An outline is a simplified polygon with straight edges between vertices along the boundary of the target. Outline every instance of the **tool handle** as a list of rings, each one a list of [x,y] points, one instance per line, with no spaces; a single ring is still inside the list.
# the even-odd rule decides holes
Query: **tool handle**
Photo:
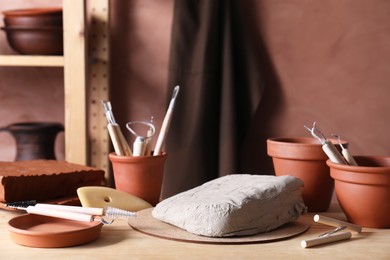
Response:
[[[132,155],[131,150],[129,146],[122,133],[118,124],[108,124],[107,126],[112,143],[115,151],[118,156],[128,156]]]
[[[349,232],[339,232],[334,234],[326,236],[313,238],[311,239],[301,241],[301,246],[304,248],[306,248],[324,244],[326,244],[338,241],[350,239],[351,237],[351,233]]]
[[[146,142],[141,137],[137,137],[133,145],[133,156],[143,156],[145,151],[146,146]]]
[[[131,156],[132,154],[132,153],[131,149],[122,132],[119,126],[120,125],[117,125],[117,129],[118,135],[119,140],[122,147],[124,157],[125,156]]]
[[[315,222],[317,222],[323,224],[332,226],[337,227],[345,226],[347,230],[353,231],[359,233],[362,231],[362,227],[358,225],[353,224],[343,221],[328,217],[316,214],[313,218]]]
[[[333,143],[327,140],[322,147],[322,148],[331,161],[335,163],[342,164],[347,164],[347,163],[343,157],[337,149],[333,144]]]
[[[91,207],[85,207],[75,206],[63,205],[47,204],[39,203],[35,205],[35,207],[40,208],[56,210],[84,214],[97,216],[101,216],[104,215],[104,210],[103,208]]]
[[[356,166],[358,165],[357,163],[347,148],[345,148],[342,150],[342,154],[346,160],[349,164],[350,165]]]
[[[41,208],[32,206],[28,206],[25,210],[29,213],[34,214],[47,216],[65,219],[80,221],[85,222],[90,222],[94,221],[94,219],[92,215],[70,212],[62,211],[51,209]]]

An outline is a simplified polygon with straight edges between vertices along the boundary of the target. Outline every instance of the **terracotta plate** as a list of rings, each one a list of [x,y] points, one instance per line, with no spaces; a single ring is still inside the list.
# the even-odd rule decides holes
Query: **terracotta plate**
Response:
[[[235,237],[217,238],[200,236],[193,234],[174,226],[155,219],[151,214],[152,208],[150,208],[137,212],[137,218],[130,218],[128,221],[129,225],[136,230],[149,235],[161,238],[179,241],[195,243],[214,244],[241,244],[269,242],[280,240],[295,236],[305,232],[309,229],[310,225],[297,221],[298,222],[289,223],[275,230],[268,232],[250,236],[240,237]]]
[[[11,219],[8,223],[8,227],[12,240],[16,243],[24,246],[44,248],[51,248],[68,247],[87,243],[95,240],[100,236],[102,225],[100,222],[82,222],[31,214],[25,214]]]

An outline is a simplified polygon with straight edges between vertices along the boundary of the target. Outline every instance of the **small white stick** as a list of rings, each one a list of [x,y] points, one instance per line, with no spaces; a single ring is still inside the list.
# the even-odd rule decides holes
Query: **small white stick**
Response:
[[[336,227],[345,226],[347,230],[353,231],[359,233],[362,231],[362,227],[357,225],[346,222],[332,218],[316,214],[315,216],[314,214],[314,221],[319,223]]]
[[[346,240],[351,238],[351,233],[349,232],[338,232],[331,235],[323,236],[301,241],[301,245],[303,248],[307,248],[319,245],[326,244],[338,241]]]
[[[165,140],[170,124],[175,104],[175,101],[180,88],[181,87],[177,86],[174,89],[172,98],[171,100],[162,125],[156,144],[153,155],[155,156],[160,154],[161,151],[164,144]]]

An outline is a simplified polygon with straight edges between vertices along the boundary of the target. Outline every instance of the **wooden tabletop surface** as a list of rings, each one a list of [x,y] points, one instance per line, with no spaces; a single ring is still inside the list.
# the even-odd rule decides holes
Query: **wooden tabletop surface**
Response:
[[[12,218],[21,214],[19,213],[0,209],[0,259],[72,259],[120,259],[209,259],[322,259],[390,259],[390,229],[378,229],[364,228],[361,234],[354,233],[350,240],[308,248],[302,248],[300,244],[302,240],[316,237],[321,234],[333,228],[328,226],[314,222],[312,213],[302,216],[301,220],[311,225],[308,231],[295,237],[275,242],[252,244],[228,245],[200,244],[175,241],[153,237],[139,232],[129,227],[125,221],[117,221],[110,225],[103,226],[101,234],[97,240],[85,245],[65,248],[51,248],[47,249],[26,247],[17,244],[11,240],[6,223]],[[346,220],[337,204],[332,204],[330,211],[320,214],[341,220]]]

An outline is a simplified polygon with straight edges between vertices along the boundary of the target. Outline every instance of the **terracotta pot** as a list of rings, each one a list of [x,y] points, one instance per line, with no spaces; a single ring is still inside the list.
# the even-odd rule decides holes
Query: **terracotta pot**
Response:
[[[49,7],[47,8],[37,8],[23,9],[7,10],[2,12],[2,14],[6,17],[27,17],[46,16],[57,16],[62,15],[62,8],[60,7]]]
[[[0,131],[6,131],[10,133],[14,138],[16,142],[16,156],[15,161],[33,160],[40,159],[56,159],[55,154],[55,143],[56,137],[58,133],[64,130],[63,125],[59,123],[41,122],[23,122],[21,123],[14,123],[0,129]]]
[[[126,192],[141,198],[148,202],[154,206],[160,201],[160,196],[164,172],[164,168],[167,157],[166,153],[156,156],[118,156],[114,153],[109,153],[109,159],[111,160],[113,168],[113,172],[116,189]]]
[[[304,182],[304,186],[302,190],[302,196],[307,207],[310,212],[320,212],[327,211],[330,205],[334,189],[334,181],[330,176],[330,170],[326,163],[328,158],[322,149],[321,145],[316,139],[308,137],[296,138],[271,138],[267,140],[267,154],[272,157],[275,173],[276,176],[285,175],[290,175],[299,178]],[[347,143],[342,140],[342,144],[347,148]],[[339,142],[335,140],[331,140],[335,145]],[[338,144],[337,147],[341,150]]]
[[[62,27],[34,27],[30,28],[22,27],[2,27],[1,29],[6,32],[7,40],[11,48],[17,52],[21,54],[36,55],[61,55],[63,52],[63,32]]]
[[[33,27],[50,26],[62,27],[63,22],[62,17],[62,8],[36,8],[34,9],[22,9],[3,11],[4,19],[4,24],[7,26],[12,26],[27,27],[29,28]]]
[[[354,166],[337,164],[327,161],[330,168],[331,176],[335,181],[335,192],[340,205],[348,219],[349,222],[366,227],[377,228],[390,228],[390,157],[380,156],[354,156],[359,166]]]

